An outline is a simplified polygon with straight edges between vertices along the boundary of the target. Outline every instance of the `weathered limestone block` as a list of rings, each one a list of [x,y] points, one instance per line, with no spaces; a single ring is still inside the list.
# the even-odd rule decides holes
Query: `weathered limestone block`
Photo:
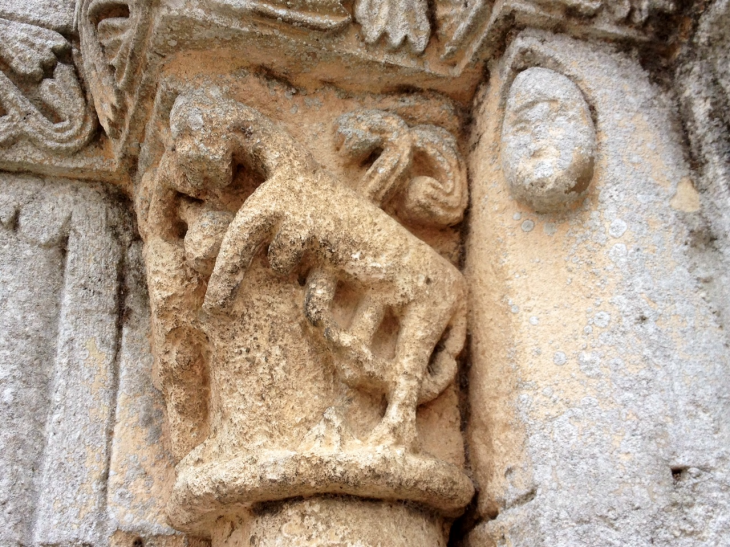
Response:
[[[86,542],[98,544],[104,535],[103,531],[106,482],[108,471],[108,431],[112,424],[115,394],[115,361],[118,343],[118,281],[122,249],[114,237],[107,217],[106,204],[100,199],[93,201],[93,194],[87,197],[82,194],[68,216],[68,238],[65,245],[66,259],[53,378],[50,384],[50,405],[47,422],[44,457],[36,515],[35,539],[40,543]]]
[[[692,156],[697,166],[697,184],[706,218],[708,229],[698,231],[698,245],[703,252],[697,256],[698,277],[702,280],[703,287],[722,315],[724,326],[730,321],[730,280],[728,276],[730,261],[730,216],[726,205],[730,197],[730,95],[730,71],[727,66],[730,53],[730,2],[720,0],[709,4],[699,20],[694,35],[685,45],[679,61],[675,79]]]
[[[0,303],[0,382],[2,427],[0,431],[0,496],[2,531],[1,541],[6,544],[29,543],[32,537],[32,523],[28,516],[32,515],[38,490],[37,476],[43,460],[45,422],[50,402],[48,387],[52,377],[56,335],[63,283],[64,260],[57,222],[55,230],[41,219],[48,216],[39,213],[48,208],[42,199],[25,211],[23,224],[18,227],[17,203],[7,177],[3,177],[1,216],[2,224]],[[22,180],[29,190],[24,199],[30,202],[34,191],[43,185]]]
[[[485,521],[470,534],[471,545],[721,545],[728,537],[725,502],[718,499],[728,493],[728,360],[725,336],[690,271],[688,223],[696,222],[701,203],[681,148],[681,139],[669,99],[654,86],[636,61],[605,46],[527,30],[512,42],[501,61],[493,63],[490,80],[477,97],[470,163],[472,204],[466,271],[471,293],[470,453],[480,487],[479,510]],[[584,97],[535,95],[534,110],[542,100],[554,112],[573,107],[566,102],[584,100],[590,105],[596,132],[595,166],[585,197],[563,212],[538,214],[528,202],[511,196],[507,182],[509,172],[500,159],[515,127],[505,126],[511,88],[535,66],[570,79]],[[555,136],[550,143],[569,157],[580,157],[580,143]],[[525,129],[539,135],[550,128],[549,116]],[[529,161],[517,154],[507,161]]]
[[[0,388],[3,420],[0,424],[0,475],[2,479],[2,533],[0,541],[3,545],[108,545],[111,536],[128,536],[127,547],[138,537],[158,542],[169,539],[182,546],[185,540],[165,523],[163,493],[170,467],[162,421],[162,397],[151,384],[151,358],[148,339],[148,315],[143,278],[131,274],[140,270],[139,244],[126,250],[133,235],[127,214],[102,187],[4,174],[0,180],[0,211],[2,223],[2,284],[0,302]]]
[[[0,169],[24,175],[0,174],[0,544],[15,547],[152,547],[544,545],[725,545],[730,534],[729,384],[727,338],[728,278],[728,5],[728,0],[699,3],[653,0],[104,0],[0,2]],[[688,149],[675,111],[678,94],[689,139]],[[674,61],[679,68],[674,83],[666,74]],[[701,14],[695,28],[686,14]]]
[[[15,408],[25,423],[3,423],[3,434],[7,440],[1,452],[11,458],[22,456],[7,471],[10,502],[6,540],[20,544],[74,542],[98,543],[102,530],[108,456],[107,447],[108,431],[113,417],[115,360],[117,341],[117,281],[121,259],[119,244],[112,235],[104,199],[92,190],[22,178],[5,176],[3,182],[4,231],[10,248],[27,248],[23,254],[30,263],[37,257],[47,264],[37,278],[31,265],[17,272],[11,259],[3,265],[9,280],[3,314],[7,321],[21,321],[6,334],[28,347],[30,361],[20,370],[13,361],[25,352],[19,346],[6,356],[2,371],[8,376],[3,389],[8,410]],[[29,277],[49,286],[34,299],[23,298],[21,288]],[[29,323],[43,330],[24,332]],[[20,473],[25,479],[16,482],[11,477]],[[24,506],[12,507],[21,499]],[[40,321],[27,321],[35,315]]]

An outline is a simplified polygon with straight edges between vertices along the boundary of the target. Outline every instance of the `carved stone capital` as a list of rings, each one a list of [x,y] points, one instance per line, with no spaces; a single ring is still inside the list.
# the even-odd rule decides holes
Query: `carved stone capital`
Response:
[[[195,91],[178,95],[169,114],[169,135],[157,165],[148,169],[136,193],[137,210],[144,242],[152,312],[154,349],[177,463],[177,477],[167,509],[172,523],[182,531],[212,537],[215,545],[227,545],[228,537],[238,534],[244,543],[270,520],[263,508],[268,502],[299,515],[327,506],[319,519],[330,520],[347,504],[354,522],[384,518],[384,530],[423,523],[429,531],[410,534],[392,545],[415,545],[423,532],[435,546],[444,544],[443,521],[459,514],[474,495],[472,483],[464,472],[460,434],[452,417],[458,417],[452,386],[466,335],[466,288],[462,274],[418,233],[440,233],[449,239],[449,226],[460,222],[467,200],[465,168],[456,140],[445,128],[425,123],[411,124],[393,111],[368,108],[327,115],[332,121],[329,137],[315,146],[318,155],[335,152],[341,163],[328,170],[289,131],[256,108],[218,94]],[[415,503],[412,509],[386,510],[381,505],[399,501]],[[436,407],[443,418],[424,418]],[[284,501],[299,498],[310,500],[300,504]],[[378,545],[385,536],[364,544]]]

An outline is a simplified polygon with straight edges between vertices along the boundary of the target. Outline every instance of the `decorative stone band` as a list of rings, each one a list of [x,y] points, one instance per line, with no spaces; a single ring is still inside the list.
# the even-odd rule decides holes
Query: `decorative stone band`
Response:
[[[87,104],[73,66],[60,61],[59,57],[70,56],[71,45],[58,32],[0,18],[0,58],[3,62],[0,66],[0,147],[8,147],[20,140],[27,140],[40,149],[58,153],[72,153],[86,145],[95,129],[95,119]]]
[[[270,501],[321,494],[342,494],[374,499],[411,501],[433,508],[446,517],[458,516],[474,495],[474,485],[461,469],[453,465],[422,454],[414,454],[380,448],[366,448],[355,451],[334,453],[281,451],[263,451],[222,462],[203,463],[195,451],[181,462],[177,479],[167,509],[172,524],[178,529],[195,534],[207,532],[217,518],[231,513],[231,508],[250,506],[257,502]]]
[[[673,0],[504,0],[490,1],[482,0],[473,2],[453,36],[445,48],[444,59],[463,58],[462,65],[476,58],[483,58],[492,53],[508,30],[518,25],[550,29],[558,27],[570,34],[613,40],[651,41],[656,31],[648,22],[651,16],[661,13],[672,13],[677,9]]]

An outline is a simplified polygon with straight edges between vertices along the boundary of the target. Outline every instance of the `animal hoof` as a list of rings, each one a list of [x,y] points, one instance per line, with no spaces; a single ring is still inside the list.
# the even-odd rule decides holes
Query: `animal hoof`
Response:
[[[372,446],[402,447],[411,452],[418,452],[419,444],[415,427],[404,426],[403,424],[393,424],[382,422],[373,430],[368,439],[368,444]]]

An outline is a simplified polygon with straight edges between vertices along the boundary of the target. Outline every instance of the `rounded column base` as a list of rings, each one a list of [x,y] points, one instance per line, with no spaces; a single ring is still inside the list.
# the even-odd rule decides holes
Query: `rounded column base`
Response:
[[[336,496],[323,496],[304,499],[296,499],[259,504],[244,516],[238,517],[218,518],[212,530],[212,547],[406,547],[446,547],[448,530],[441,516],[408,503],[373,500]]]

